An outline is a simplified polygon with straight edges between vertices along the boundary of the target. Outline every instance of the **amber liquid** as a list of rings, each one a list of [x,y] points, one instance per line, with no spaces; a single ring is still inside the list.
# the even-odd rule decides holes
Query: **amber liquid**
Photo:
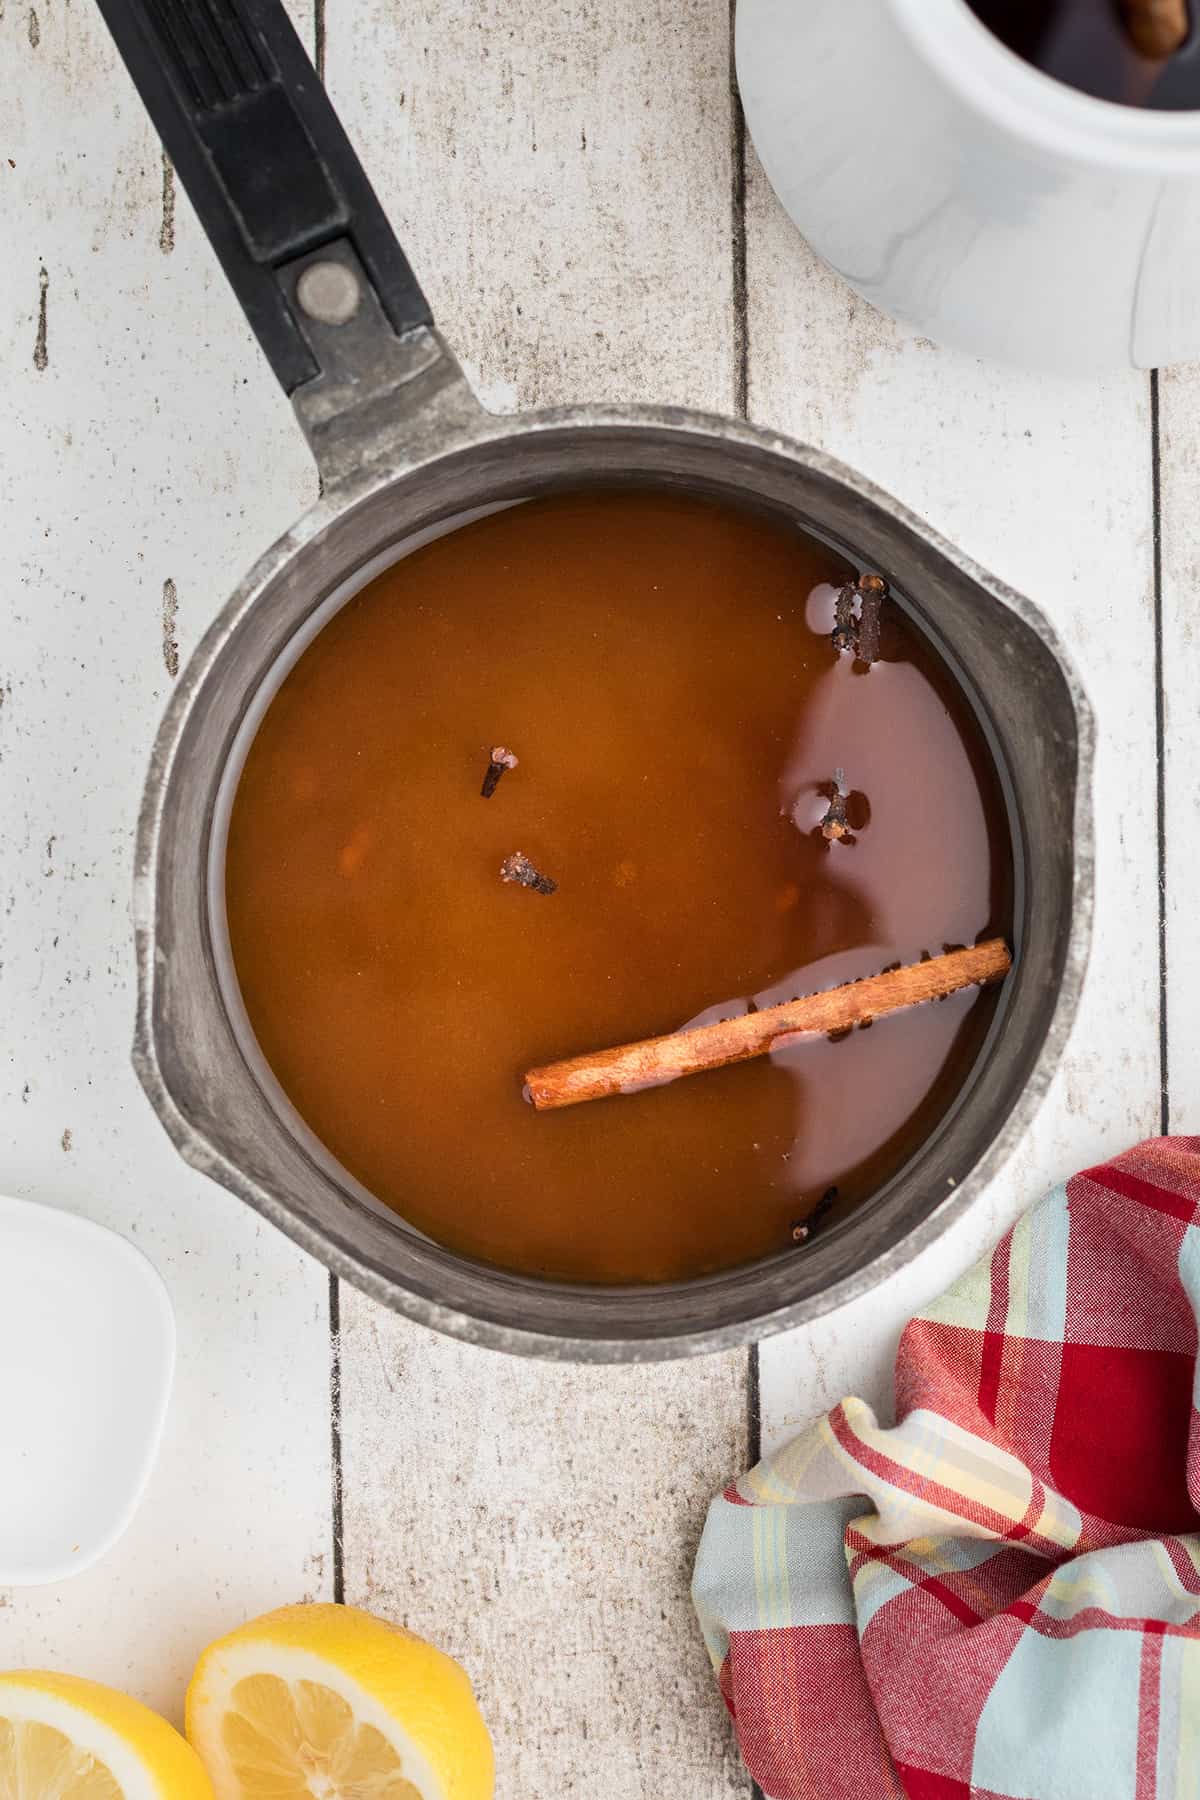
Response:
[[[1172,56],[1157,59],[1138,53],[1122,15],[1120,0],[967,0],[974,12],[1003,43],[1043,72],[1094,97],[1128,105],[1166,110],[1200,109],[1200,52],[1193,37]]]
[[[702,500],[648,492],[591,492],[520,505],[454,531],[376,578],[325,627],[285,680],[252,743],[233,807],[227,862],[228,917],[237,975],[259,1047],[297,1110],[343,1166],[412,1225],[459,1252],[518,1271],[595,1283],[673,1281],[791,1249],[793,1227],[836,1185],[835,1220],[890,1178],[935,1124],[971,1066],[996,1000],[972,991],[852,1033],[639,1094],[541,1115],[522,1098],[522,1074],[536,1064],[789,997],[1010,927],[1011,868],[1002,801],[975,718],[936,655],[888,602],[880,661],[868,669],[831,646],[835,590],[849,566],[787,523]],[[843,769],[854,840],[830,843],[820,831],[830,779]],[[550,897],[499,880],[500,863],[518,849],[560,884]],[[492,744],[508,745],[521,759],[486,801],[480,787]]]

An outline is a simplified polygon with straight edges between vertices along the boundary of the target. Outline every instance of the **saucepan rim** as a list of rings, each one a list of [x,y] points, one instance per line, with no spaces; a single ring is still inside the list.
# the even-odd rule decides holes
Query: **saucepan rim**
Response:
[[[742,1345],[833,1311],[872,1289],[940,1237],[998,1172],[1028,1128],[1066,1043],[1081,991],[1090,945],[1094,857],[1091,794],[1094,730],[1091,710],[1073,664],[1041,610],[987,573],[881,490],[828,455],[743,420],[678,408],[591,405],[500,417],[475,408],[452,410],[445,428],[418,431],[326,491],[251,569],[209,629],[173,693],[155,743],[138,826],[134,900],[138,970],[138,1009],[133,1058],[139,1078],[165,1128],[186,1160],[228,1188],[332,1270],[390,1308],[451,1336],[496,1349],[576,1362],[646,1361],[682,1357]],[[332,1232],[297,1214],[286,1197],[242,1167],[178,1105],[160,1054],[155,998],[168,950],[158,935],[160,848],[181,739],[212,670],[251,612],[326,534],[369,501],[377,501],[442,459],[502,449],[516,440],[550,440],[562,434],[582,434],[585,441],[649,431],[694,445],[705,439],[730,460],[731,476],[740,452],[776,457],[792,469],[823,478],[885,516],[1034,633],[1062,676],[1074,720],[1077,758],[1073,809],[1074,861],[1068,936],[1057,995],[1028,1080],[967,1174],[900,1237],[829,1285],[800,1299],[715,1325],[641,1336],[572,1335],[519,1322],[513,1302],[499,1308],[504,1317],[481,1317],[406,1286],[403,1279],[355,1255]],[[723,1279],[720,1275],[677,1285],[698,1296]],[[379,553],[381,538],[338,577],[344,583],[360,565]],[[521,1291],[521,1281],[496,1270],[497,1290]],[[399,545],[412,529],[400,524],[392,540]],[[579,481],[588,481],[588,459],[581,453]],[[592,1299],[612,1290],[571,1289]],[[215,993],[223,994],[215,970],[209,970]],[[748,473],[740,488],[754,492]]]

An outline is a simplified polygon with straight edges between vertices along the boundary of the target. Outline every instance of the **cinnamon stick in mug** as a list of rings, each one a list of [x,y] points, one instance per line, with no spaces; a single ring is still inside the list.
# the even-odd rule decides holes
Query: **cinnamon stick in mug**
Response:
[[[1012,966],[1007,944],[997,939],[734,1018],[575,1057],[530,1070],[525,1077],[525,1093],[537,1110],[551,1110],[642,1089],[763,1055],[803,1036],[835,1034],[974,985],[988,985],[1003,979]]]

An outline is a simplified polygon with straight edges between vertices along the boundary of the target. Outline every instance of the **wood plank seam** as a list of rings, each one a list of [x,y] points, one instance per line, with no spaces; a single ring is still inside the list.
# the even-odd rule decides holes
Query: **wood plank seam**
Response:
[[[731,194],[732,303],[735,364],[733,410],[739,417],[748,418],[749,398],[749,313],[747,293],[748,265],[746,189],[747,177],[747,134],[736,69],[736,0],[729,0],[729,49],[732,189]],[[754,1466],[761,1459],[760,1350],[756,1343],[748,1348],[746,1363],[747,1407],[747,1465]],[[766,1800],[757,1782],[751,1784],[751,1800]]]
[[[1158,369],[1150,372],[1153,620],[1155,653],[1156,808],[1156,842],[1158,873],[1160,1128],[1165,1136],[1170,1130],[1171,1113],[1170,1100],[1167,863],[1166,728],[1165,712],[1166,702],[1163,615],[1163,559],[1160,382]]]

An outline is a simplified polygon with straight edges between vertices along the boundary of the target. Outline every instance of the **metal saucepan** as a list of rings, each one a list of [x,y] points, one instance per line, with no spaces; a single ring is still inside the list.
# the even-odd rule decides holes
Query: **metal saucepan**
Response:
[[[1076,677],[1041,613],[956,553],[888,497],[823,454],[741,421],[670,408],[593,406],[505,418],[484,411],[434,327],[426,302],[279,0],[99,0],[109,26],[313,451],[323,483],[320,501],[255,565],[211,628],[177,686],[156,742],[139,827],[135,900],[140,993],[134,1062],[145,1089],[182,1156],[244,1199],[335,1271],[401,1313],[470,1341],[513,1351],[592,1360],[646,1360],[735,1345],[812,1318],[860,1294],[915,1256],[963,1209],[1026,1128],[1065,1041],[1083,978],[1092,913],[1091,716]],[[334,1164],[291,1110],[256,1053],[233,982],[223,919],[223,822],[247,738],[286,665],[335,607],[420,538],[482,508],[595,482],[666,486],[772,508],[886,574],[945,652],[981,714],[1006,789],[1017,869],[1016,962],[988,1041],[949,1114],[904,1170],[867,1204],[804,1251],[677,1286],[615,1289],[560,1285],[495,1270],[451,1253],[405,1225]]]

